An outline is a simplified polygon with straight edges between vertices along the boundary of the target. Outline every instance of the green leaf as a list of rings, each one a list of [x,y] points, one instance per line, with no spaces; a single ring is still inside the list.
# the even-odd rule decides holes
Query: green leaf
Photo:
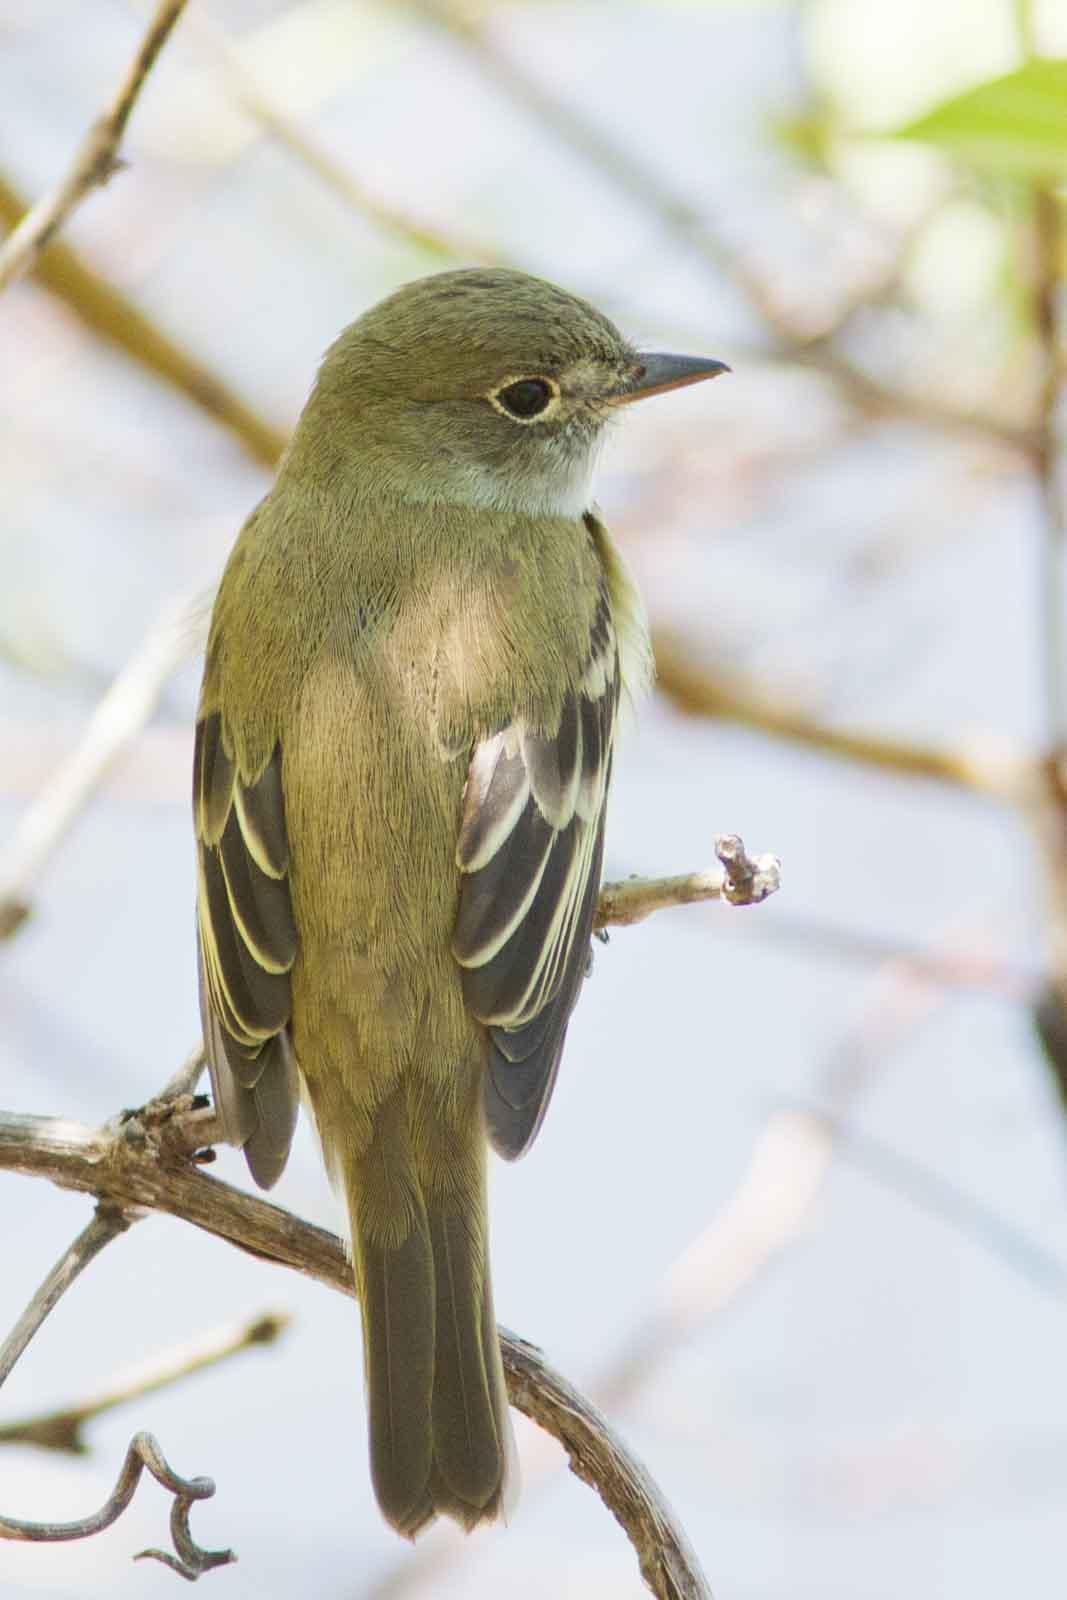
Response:
[[[921,117],[893,131],[892,137],[928,142],[978,168],[1018,177],[1044,179],[1067,177],[1067,59],[1033,59],[1015,72],[987,81],[966,92],[945,101]]]

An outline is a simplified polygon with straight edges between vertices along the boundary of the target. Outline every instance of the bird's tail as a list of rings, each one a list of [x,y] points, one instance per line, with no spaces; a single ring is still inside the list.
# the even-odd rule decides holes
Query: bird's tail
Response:
[[[438,1513],[449,1515],[468,1528],[500,1514],[512,1451],[505,1385],[489,1280],[485,1175],[485,1138],[477,1111],[461,1127],[451,1118],[420,1116],[399,1087],[375,1112],[371,1142],[362,1156],[341,1162],[351,1223],[353,1264],[362,1313],[372,1479],[382,1513],[399,1532],[411,1538]],[[419,1147],[412,1140],[412,1122],[418,1119]]]

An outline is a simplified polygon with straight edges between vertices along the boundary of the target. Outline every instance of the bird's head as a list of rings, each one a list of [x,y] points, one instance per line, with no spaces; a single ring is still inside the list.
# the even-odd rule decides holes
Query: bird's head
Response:
[[[345,472],[347,463],[381,488],[415,501],[461,503],[541,514],[579,515],[588,505],[593,464],[605,426],[621,407],[641,398],[709,378],[728,370],[723,362],[698,357],[637,353],[610,320],[588,303],[543,280],[508,269],[470,269],[443,273],[412,282],[379,303],[344,331],[327,353],[296,439],[296,457],[315,440],[316,470],[321,472],[327,447],[336,469]]]

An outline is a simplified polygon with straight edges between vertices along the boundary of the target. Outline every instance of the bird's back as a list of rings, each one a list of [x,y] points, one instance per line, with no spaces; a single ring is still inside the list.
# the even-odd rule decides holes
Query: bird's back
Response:
[[[202,714],[226,707],[226,736],[237,772],[251,780],[272,760],[280,773],[292,917],[297,933],[287,1031],[330,1166],[346,1195],[363,1314],[375,1491],[391,1522],[409,1534],[439,1510],[469,1524],[495,1512],[504,1489],[509,1430],[489,1283],[485,1196],[486,1106],[495,1138],[513,1155],[528,1143],[543,1113],[582,970],[597,882],[618,683],[617,617],[626,615],[631,591],[596,519],[496,513],[309,491],[284,475],[239,538],[221,587],[209,649]],[[507,879],[474,920],[475,937],[528,880],[532,923],[543,876],[540,957],[515,939],[520,985],[535,986],[537,959],[557,973],[532,1024],[493,1028],[478,996],[515,979],[477,951],[466,970],[457,957],[457,919],[477,861],[460,859],[473,762],[501,739],[533,765],[525,780],[534,833],[525,839],[516,810]],[[579,897],[552,924],[549,884],[555,827],[560,865]],[[585,780],[579,744],[566,758],[556,746],[566,715],[586,725]],[[573,780],[560,777],[565,760],[575,763]],[[515,1103],[505,1085],[524,1085]]]

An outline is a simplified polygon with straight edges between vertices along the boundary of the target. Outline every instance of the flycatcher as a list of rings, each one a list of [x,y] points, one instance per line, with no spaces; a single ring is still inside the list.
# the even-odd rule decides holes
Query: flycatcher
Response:
[[[327,353],[272,490],[248,519],[230,556],[214,606],[196,731],[194,781],[202,1017],[215,1098],[226,1132],[263,1188],[277,1181],[287,1158],[301,1089],[313,1113],[329,1170],[345,1195],[362,1317],[373,1485],[384,1516],[409,1537],[441,1512],[470,1527],[500,1511],[511,1433],[489,1278],[485,1141],[509,1159],[529,1148],[544,1115],[587,959],[600,878],[606,801],[620,693],[644,688],[652,663],[641,602],[590,499],[592,465],[605,428],[622,405],[727,371],[718,360],[637,352],[595,308],[546,282],[509,270],[464,270],[406,285],[347,328]]]

